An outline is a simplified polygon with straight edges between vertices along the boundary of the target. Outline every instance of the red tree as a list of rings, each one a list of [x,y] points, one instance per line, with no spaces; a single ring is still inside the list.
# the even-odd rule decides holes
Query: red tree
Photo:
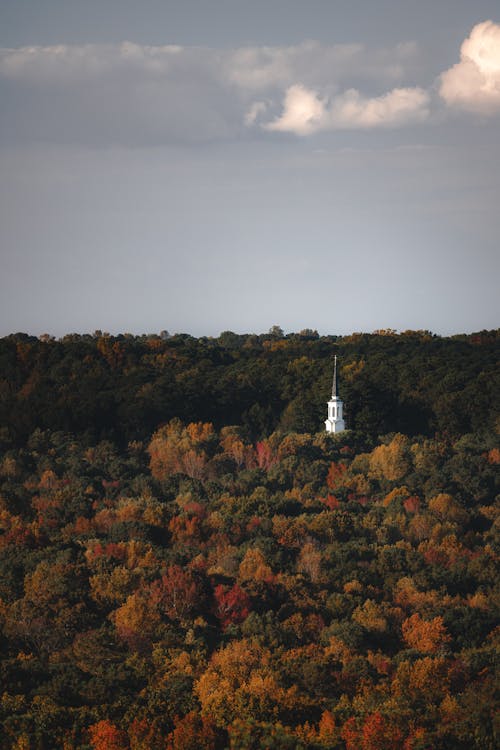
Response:
[[[151,587],[151,602],[167,615],[170,619],[175,620],[184,621],[193,610],[200,598],[200,596],[197,585],[191,574],[185,571],[179,565],[173,565],[168,567],[166,574],[162,575],[161,579],[154,582]]]
[[[363,750],[380,750],[384,747],[384,750],[397,750],[401,747],[402,735],[399,729],[389,724],[379,712],[375,712],[367,717],[363,726],[362,733],[362,746]]]
[[[236,584],[232,588],[228,589],[222,585],[217,586],[214,593],[216,604],[215,613],[224,629],[231,624],[241,623],[248,615],[250,611],[250,599],[243,589]]]
[[[347,720],[342,729],[342,737],[345,742],[347,750],[400,750],[402,742],[402,733],[398,728],[392,725],[377,711],[366,717],[364,723],[361,728],[354,716]]]
[[[337,489],[343,485],[343,477],[347,470],[347,468],[345,464],[341,462],[337,463],[332,462],[329,469],[327,476],[327,485],[330,490],[334,490]]]
[[[102,720],[89,727],[89,732],[91,744],[93,750],[128,750],[129,746],[128,739],[126,733],[119,729],[108,720]]]
[[[209,719],[205,717],[200,717],[196,712],[192,711],[182,718],[176,717],[174,721],[175,727],[173,731],[168,735],[166,745],[166,750],[215,750],[217,737],[215,728],[213,722]]]

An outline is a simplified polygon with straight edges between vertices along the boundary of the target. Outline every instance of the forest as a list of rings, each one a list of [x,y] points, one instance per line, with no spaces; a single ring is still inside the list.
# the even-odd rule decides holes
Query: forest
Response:
[[[494,750],[498,745],[499,545],[498,482],[500,417],[498,359],[500,330],[444,337],[425,331],[354,333],[348,336],[322,336],[310,329],[287,335],[276,325],[268,333],[196,338],[189,335],[69,334],[60,339],[18,333],[0,339],[0,750]],[[326,403],[331,392],[334,354],[339,358],[339,388],[348,430],[333,436],[325,433]]]

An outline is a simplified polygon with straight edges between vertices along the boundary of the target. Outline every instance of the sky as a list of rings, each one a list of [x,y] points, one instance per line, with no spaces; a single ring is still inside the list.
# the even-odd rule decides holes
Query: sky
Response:
[[[0,336],[19,331],[60,336],[70,332],[153,333],[164,330],[216,337],[221,331],[262,332],[277,324],[287,332],[311,328],[323,334],[346,334],[356,331],[424,329],[444,335],[499,327],[500,129],[500,3],[493,0],[215,0],[0,0]]]

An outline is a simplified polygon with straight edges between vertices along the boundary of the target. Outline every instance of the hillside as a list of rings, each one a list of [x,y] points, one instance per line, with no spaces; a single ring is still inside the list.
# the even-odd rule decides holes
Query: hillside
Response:
[[[426,332],[357,334],[347,337],[320,337],[311,331],[285,336],[277,329],[264,336],[225,334],[214,340],[185,336],[68,336],[59,341],[16,335],[0,340],[0,483],[1,750],[60,748],[67,750],[160,750],[281,748],[347,750],[494,750],[495,741],[495,655],[498,649],[498,408],[498,331],[443,339]],[[333,437],[322,432],[335,354],[341,359],[340,386],[349,430]]]

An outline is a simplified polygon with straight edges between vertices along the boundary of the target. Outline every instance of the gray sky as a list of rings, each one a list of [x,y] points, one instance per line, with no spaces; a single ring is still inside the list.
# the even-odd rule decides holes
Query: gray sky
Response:
[[[153,332],[163,329],[213,335],[225,329],[260,332],[277,323],[288,331],[311,327],[323,333],[347,333],[357,330],[425,328],[444,334],[499,326],[500,86],[500,4],[465,0],[286,0],[181,0],[174,2],[155,0],[0,0],[0,335],[18,331],[61,335],[70,331]]]

